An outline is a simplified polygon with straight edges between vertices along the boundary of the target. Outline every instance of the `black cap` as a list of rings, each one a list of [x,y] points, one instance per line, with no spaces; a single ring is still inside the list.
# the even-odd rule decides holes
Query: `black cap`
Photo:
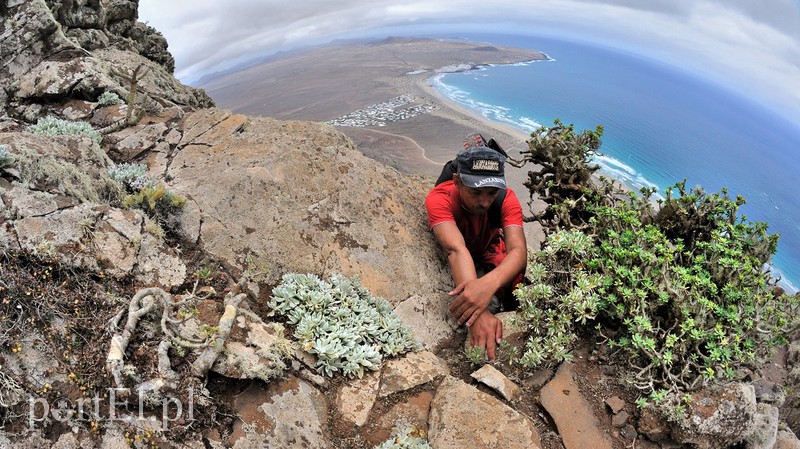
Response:
[[[506,159],[503,155],[492,149],[481,146],[476,147],[472,147],[458,153],[456,160],[458,168],[458,173],[463,183],[467,186],[473,188],[490,187],[506,189],[506,182],[504,176],[504,164]]]

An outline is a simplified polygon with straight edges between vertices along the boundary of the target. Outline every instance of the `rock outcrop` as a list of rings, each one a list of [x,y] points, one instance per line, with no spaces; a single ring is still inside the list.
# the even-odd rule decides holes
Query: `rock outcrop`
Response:
[[[130,72],[140,65],[147,68],[149,74],[141,80],[139,104],[152,112],[171,105],[198,107],[212,106],[213,102],[203,91],[182,85],[172,75],[174,63],[166,48],[166,41],[153,29],[136,21],[138,2],[121,0],[111,2],[30,0],[9,2],[4,20],[0,24],[0,77],[3,81],[0,91],[0,110],[4,110],[8,116],[32,122],[38,117],[49,114],[60,116],[70,102],[78,102],[85,109],[93,110],[100,95],[106,92],[114,92],[124,99],[131,86],[119,73]]]

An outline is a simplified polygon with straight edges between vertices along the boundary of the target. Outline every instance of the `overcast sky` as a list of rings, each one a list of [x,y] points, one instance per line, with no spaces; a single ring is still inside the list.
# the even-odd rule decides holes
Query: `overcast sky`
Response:
[[[625,49],[681,66],[734,88],[751,92],[753,96],[800,124],[800,0],[486,0],[482,1],[468,0],[293,0],[139,0],[139,18],[163,33],[176,60],[176,76],[189,85],[202,76],[258,56],[346,37],[397,34],[418,31],[422,34],[463,30],[570,37]]]

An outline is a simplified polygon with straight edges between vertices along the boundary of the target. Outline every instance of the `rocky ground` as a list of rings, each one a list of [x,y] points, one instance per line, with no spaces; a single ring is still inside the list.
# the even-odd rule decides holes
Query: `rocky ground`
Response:
[[[10,2],[3,12],[0,141],[4,152],[0,176],[0,448],[212,447],[351,448],[377,446],[402,427],[427,440],[432,448],[636,448],[721,447],[774,448],[800,447],[790,428],[797,430],[796,394],[782,386],[796,382],[797,345],[790,346],[767,375],[752,372],[751,381],[700,397],[687,428],[635,407],[636,394],[621,385],[625,364],[588,336],[575,349],[573,362],[534,372],[524,372],[502,355],[497,363],[470,365],[464,351],[464,332],[447,317],[445,295],[451,285],[446,263],[426,227],[422,203],[432,179],[401,173],[363,155],[351,140],[328,124],[252,117],[214,108],[205,93],[180,84],[171,75],[170,59],[157,33],[136,22],[136,1],[61,6],[59,1]],[[420,343],[418,350],[388,358],[361,377],[325,376],[313,348],[294,340],[296,326],[276,315],[268,304],[284,273],[314,273],[324,277],[336,272],[358,278],[371,295],[382,297]],[[90,124],[93,131],[52,135],[26,131],[45,114]],[[109,174],[124,163],[143,164],[152,190],[125,184]],[[524,343],[524,329],[516,329],[512,313],[504,317],[510,347]],[[106,91],[129,101],[109,104],[99,100]]]

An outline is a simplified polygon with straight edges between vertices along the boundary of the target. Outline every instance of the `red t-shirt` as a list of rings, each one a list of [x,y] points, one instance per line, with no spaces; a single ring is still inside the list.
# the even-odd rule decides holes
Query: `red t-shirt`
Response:
[[[467,247],[476,263],[485,261],[490,263],[484,256],[489,248],[501,233],[501,229],[489,227],[488,214],[478,215],[471,214],[462,208],[459,192],[452,180],[441,183],[437,186],[427,195],[426,204],[429,224],[431,229],[437,225],[446,222],[451,222],[455,223],[463,236]],[[516,195],[512,189],[508,188],[501,209],[501,226],[504,228],[508,226],[523,226],[523,217],[521,205]],[[505,248],[503,244],[502,251],[504,257]]]

